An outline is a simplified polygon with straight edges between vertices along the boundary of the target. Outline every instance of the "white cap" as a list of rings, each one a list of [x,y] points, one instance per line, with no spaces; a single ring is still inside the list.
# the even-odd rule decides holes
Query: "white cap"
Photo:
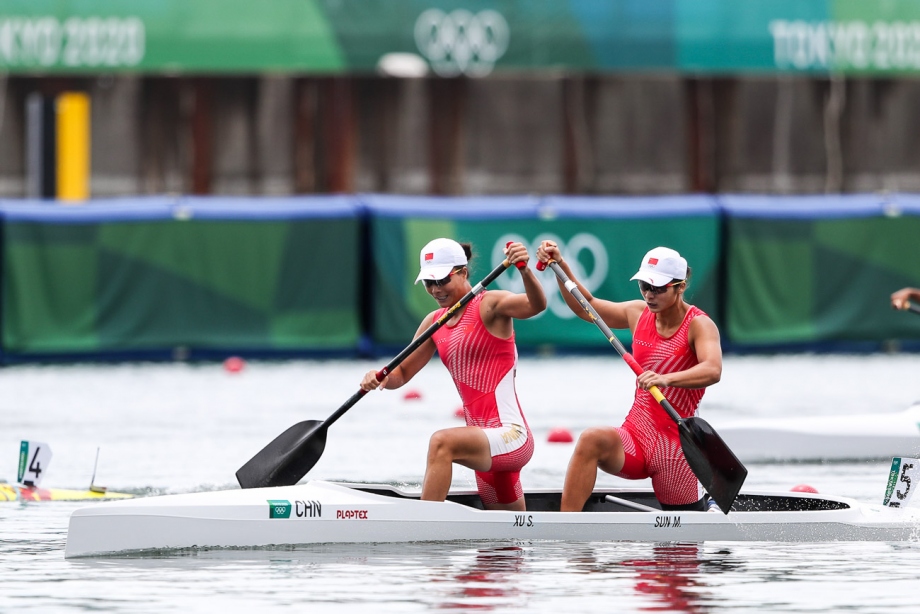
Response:
[[[648,252],[644,256],[638,272],[629,279],[644,281],[654,286],[663,286],[674,280],[685,280],[687,273],[687,262],[677,251],[664,247],[656,247]]]
[[[445,238],[439,238],[431,241],[423,247],[420,253],[420,272],[416,279],[415,283],[424,280],[440,280],[446,278],[456,266],[467,266],[467,258],[462,246],[455,241]]]

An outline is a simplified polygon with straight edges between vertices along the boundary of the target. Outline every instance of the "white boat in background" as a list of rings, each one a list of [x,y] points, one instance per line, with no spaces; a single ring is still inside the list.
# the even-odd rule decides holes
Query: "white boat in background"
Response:
[[[310,544],[475,541],[537,541],[542,540],[684,542],[723,541],[902,541],[920,539],[920,514],[917,510],[868,505],[846,498],[803,493],[740,493],[731,512],[661,511],[649,490],[613,489],[595,491],[583,512],[559,512],[560,491],[527,492],[527,512],[483,511],[476,492],[453,492],[446,502],[420,501],[418,493],[407,493],[387,485],[348,484],[312,481],[294,486],[181,494],[102,503],[78,509],[71,515],[65,554],[67,558],[185,549],[290,547]]]
[[[897,456],[920,457],[920,402],[902,412],[873,414],[784,417],[731,421],[719,421],[715,426],[725,442],[744,463],[773,462],[800,462],[887,459]]]

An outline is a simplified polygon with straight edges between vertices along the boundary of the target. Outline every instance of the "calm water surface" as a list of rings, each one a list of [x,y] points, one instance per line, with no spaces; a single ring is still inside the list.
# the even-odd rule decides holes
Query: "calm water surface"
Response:
[[[193,612],[263,610],[284,606],[319,612],[407,612],[446,609],[545,612],[603,610],[629,611],[722,612],[884,612],[913,609],[920,575],[920,543],[814,544],[476,543],[334,546],[258,551],[199,551],[155,557],[64,561],[68,515],[85,502],[0,503],[0,611]],[[225,372],[220,365],[157,365],[18,367],[0,370],[0,478],[15,480],[20,439],[33,439],[50,443],[54,456],[42,486],[84,488],[90,483],[97,446],[101,450],[95,483],[140,495],[236,488],[234,471],[276,435],[299,420],[326,418],[353,393],[363,372],[380,364],[360,361],[253,363],[238,375]],[[722,381],[705,396],[701,414],[718,429],[719,421],[741,416],[770,417],[896,412],[920,398],[920,357],[911,355],[727,357]],[[407,388],[421,393],[421,400],[404,400],[402,391],[373,392],[356,405],[329,432],[325,453],[309,477],[338,480],[380,481],[417,489],[422,475],[428,436],[438,428],[461,424],[453,415],[460,401],[443,366],[431,364]],[[572,445],[545,443],[550,428],[566,427],[575,434],[591,424],[618,424],[630,406],[633,378],[620,359],[612,358],[528,358],[519,365],[518,392],[537,440],[537,452],[521,476],[527,488],[560,488]],[[888,462],[873,461],[841,464],[751,465],[746,490],[787,490],[796,484],[809,483],[821,491],[878,503],[883,496]],[[474,488],[472,471],[456,469],[454,487]],[[602,475],[600,485],[643,486]]]

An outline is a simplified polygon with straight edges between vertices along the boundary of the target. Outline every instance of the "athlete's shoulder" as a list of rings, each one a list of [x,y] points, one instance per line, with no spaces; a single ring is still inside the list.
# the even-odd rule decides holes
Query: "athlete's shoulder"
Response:
[[[440,308],[429,313],[424,317],[421,323],[421,326],[429,326],[440,317],[445,313],[446,309]]]
[[[689,319],[689,332],[691,336],[697,337],[700,335],[714,335],[718,338],[720,334],[716,324],[706,313],[701,310],[697,310],[697,313],[693,314],[691,319]]]
[[[486,289],[479,294],[474,300],[479,300],[484,302],[491,301],[496,301],[515,293],[506,290],[492,289]]]
[[[479,304],[481,309],[490,310],[494,308],[499,302],[505,298],[514,294],[512,292],[505,290],[485,290],[471,301],[471,304]]]

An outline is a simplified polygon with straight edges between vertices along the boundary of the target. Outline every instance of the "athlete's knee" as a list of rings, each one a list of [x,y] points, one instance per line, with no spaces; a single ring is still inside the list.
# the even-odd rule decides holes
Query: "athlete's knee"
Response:
[[[444,430],[437,431],[430,436],[428,453],[429,459],[434,459],[443,458],[452,459],[453,453],[453,448],[451,438]]]
[[[595,459],[599,459],[611,446],[609,430],[598,427],[590,427],[581,433],[576,444],[575,453],[584,456],[588,456]]]

